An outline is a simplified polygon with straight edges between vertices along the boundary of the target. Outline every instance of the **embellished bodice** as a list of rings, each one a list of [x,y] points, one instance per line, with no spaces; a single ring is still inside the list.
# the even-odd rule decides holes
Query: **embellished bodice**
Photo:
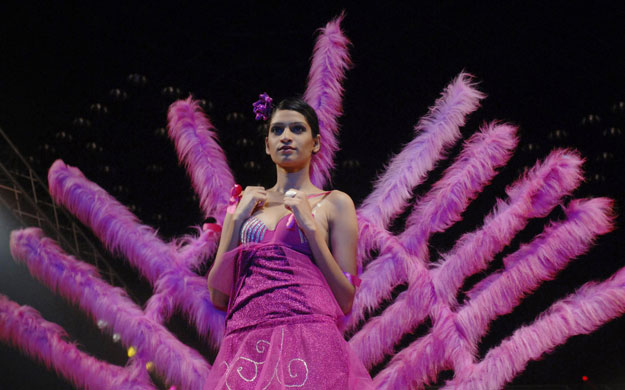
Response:
[[[252,216],[242,225],[240,239],[241,244],[260,243],[268,244],[272,243],[281,244],[289,247],[294,250],[310,255],[311,253],[307,240],[304,234],[294,221],[291,212],[281,218],[274,229],[269,229],[259,218]]]
[[[306,254],[310,256],[311,252],[308,242],[304,234],[295,221],[293,213],[288,213],[279,219],[274,229],[269,229],[264,222],[255,216],[250,217],[243,223],[240,233],[240,243],[243,245],[253,243],[260,243],[267,244],[274,243],[287,246],[292,249]],[[323,198],[315,204],[312,210],[314,216],[315,212],[323,202],[330,191],[317,194],[314,194],[308,197],[324,196]]]

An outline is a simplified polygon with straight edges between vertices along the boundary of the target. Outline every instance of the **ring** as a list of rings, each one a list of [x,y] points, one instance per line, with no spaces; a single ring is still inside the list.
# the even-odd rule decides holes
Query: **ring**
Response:
[[[297,195],[297,190],[293,189],[289,189],[289,190],[285,192],[284,196],[288,197],[293,198]]]

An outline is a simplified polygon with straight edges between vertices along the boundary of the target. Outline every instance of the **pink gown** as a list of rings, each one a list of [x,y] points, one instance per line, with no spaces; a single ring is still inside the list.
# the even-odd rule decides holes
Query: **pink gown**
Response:
[[[324,277],[312,260],[312,256],[307,240],[296,224],[287,223],[289,214],[280,220],[274,230],[270,230],[259,219],[252,217],[245,222],[241,230],[242,245],[224,255],[225,264],[233,264],[232,271],[235,283],[231,290],[226,319],[226,333],[204,389],[244,390],[251,389],[265,390],[284,389],[351,389],[365,390],[374,388],[370,375],[344,339],[337,326],[343,314]],[[219,290],[219,281],[211,281],[211,286]]]

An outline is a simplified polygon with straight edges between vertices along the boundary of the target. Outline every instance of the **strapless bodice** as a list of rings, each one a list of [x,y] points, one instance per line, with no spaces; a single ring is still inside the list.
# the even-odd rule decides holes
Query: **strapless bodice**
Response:
[[[311,251],[307,240],[304,234],[293,219],[293,213],[288,213],[280,219],[274,229],[270,229],[258,218],[253,216],[246,220],[241,228],[240,241],[242,245],[253,243],[258,243],[269,244],[273,243],[287,246],[292,249],[311,256]]]
[[[254,243],[271,244],[277,244],[284,245],[292,249],[310,256],[312,255],[308,242],[304,234],[295,221],[293,213],[288,213],[279,219],[274,229],[269,229],[264,222],[255,216],[252,216],[243,223],[240,233],[240,243],[243,245]],[[330,191],[320,193],[307,196],[310,198],[320,196],[324,197],[312,207],[313,218],[316,211],[323,202]]]

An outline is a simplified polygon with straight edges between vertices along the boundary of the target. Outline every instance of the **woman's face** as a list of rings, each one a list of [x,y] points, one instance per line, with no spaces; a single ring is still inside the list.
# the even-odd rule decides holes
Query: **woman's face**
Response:
[[[306,120],[303,114],[292,110],[280,110],[274,113],[270,123],[267,136],[265,140],[266,148],[266,152],[276,164],[285,168],[290,168],[301,169],[310,161],[312,154],[317,152],[320,147],[320,136],[313,137],[311,129]]]

